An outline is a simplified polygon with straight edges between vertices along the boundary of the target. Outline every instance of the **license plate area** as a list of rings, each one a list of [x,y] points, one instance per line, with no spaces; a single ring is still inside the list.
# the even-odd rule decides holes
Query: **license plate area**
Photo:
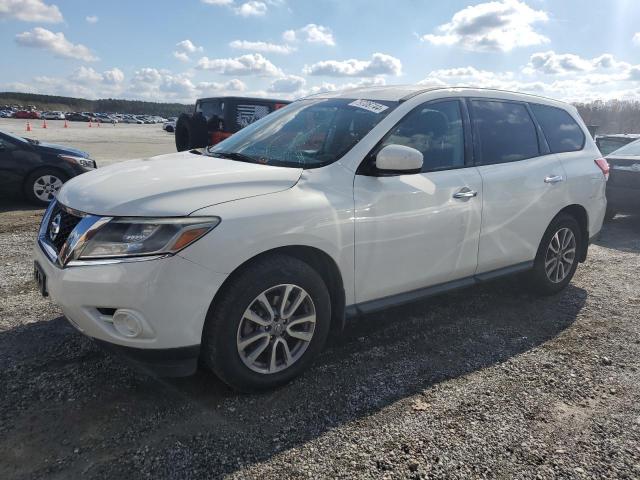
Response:
[[[43,297],[48,297],[47,282],[47,277],[39,263],[36,261],[34,261],[34,279],[36,284],[39,291]]]

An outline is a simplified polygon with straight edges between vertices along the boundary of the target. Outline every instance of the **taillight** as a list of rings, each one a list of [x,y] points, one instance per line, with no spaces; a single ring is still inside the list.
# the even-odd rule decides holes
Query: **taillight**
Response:
[[[232,134],[233,133],[218,131],[216,131],[211,134],[211,145],[214,145],[231,136]]]
[[[610,178],[609,177],[610,168],[609,164],[606,159],[602,158],[599,158],[595,160],[596,165],[599,167],[606,179]]]

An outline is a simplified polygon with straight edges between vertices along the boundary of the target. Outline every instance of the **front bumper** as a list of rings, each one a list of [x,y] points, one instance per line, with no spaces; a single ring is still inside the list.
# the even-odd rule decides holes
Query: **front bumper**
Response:
[[[227,275],[216,273],[178,255],[153,260],[96,265],[69,266],[62,268],[52,263],[39,244],[35,245],[34,257],[46,275],[48,293],[52,300],[61,306],[66,317],[82,333],[97,340],[116,346],[147,351],[188,348],[193,352],[199,347],[205,318],[211,302]],[[142,324],[141,333],[134,338],[124,336],[115,328],[112,320],[114,312],[122,309],[133,312]],[[152,358],[163,358],[161,353],[149,353]]]

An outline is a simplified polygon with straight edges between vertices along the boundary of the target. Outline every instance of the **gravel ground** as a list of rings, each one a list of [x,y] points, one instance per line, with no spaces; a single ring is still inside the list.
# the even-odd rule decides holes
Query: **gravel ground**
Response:
[[[299,478],[640,478],[640,218],[619,217],[609,224],[567,290],[552,298],[535,298],[511,278],[358,319],[333,340],[311,369],[288,386],[260,395],[237,395],[204,370],[191,378],[167,380],[150,378],[105,353],[68,325],[56,306],[39,297],[31,282],[30,249],[41,212],[16,204],[0,208],[0,356],[0,478],[256,478],[264,479]]]

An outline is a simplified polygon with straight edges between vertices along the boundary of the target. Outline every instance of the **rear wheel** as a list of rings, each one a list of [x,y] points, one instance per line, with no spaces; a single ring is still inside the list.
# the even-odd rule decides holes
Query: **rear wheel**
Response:
[[[53,200],[64,183],[68,180],[68,176],[57,170],[45,168],[38,170],[30,175],[25,182],[24,191],[26,198],[33,203],[46,206]]]
[[[239,391],[253,391],[273,388],[289,381],[301,373],[321,350],[328,336],[331,313],[330,298],[326,285],[320,275],[309,265],[297,259],[282,254],[261,260],[245,269],[226,286],[208,315],[203,334],[202,360],[226,383]]]
[[[575,218],[566,214],[560,214],[550,224],[541,241],[530,277],[532,285],[539,293],[546,295],[556,294],[568,285],[576,271],[583,240],[579,225]]]

